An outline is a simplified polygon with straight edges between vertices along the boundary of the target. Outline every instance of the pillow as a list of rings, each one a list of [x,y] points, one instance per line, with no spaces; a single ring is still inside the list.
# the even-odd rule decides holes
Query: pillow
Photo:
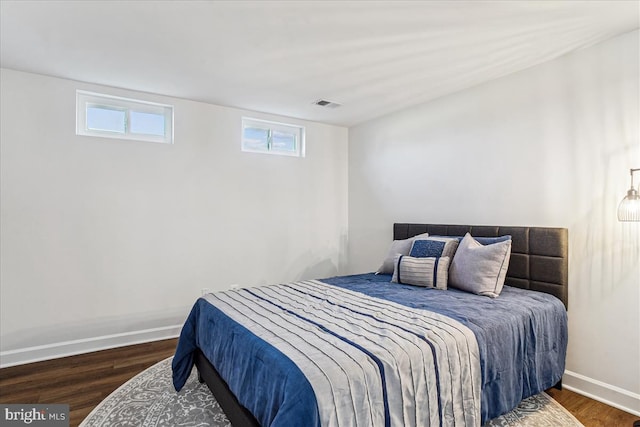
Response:
[[[394,240],[382,264],[376,272],[376,274],[393,274],[394,270],[394,262],[395,258],[398,254],[403,255],[409,255],[414,239],[428,237],[428,233],[424,233],[407,239],[401,240]]]
[[[511,240],[511,235],[502,235],[504,236],[492,237],[478,237],[472,236],[475,240],[483,245],[486,245],[500,242],[506,240]],[[443,238],[456,239],[459,243],[463,238],[465,236],[439,236],[433,235],[429,238]]]
[[[395,283],[408,284],[430,288],[447,290],[448,271],[450,262],[450,257],[425,257],[419,258],[408,256],[398,255],[396,258],[393,276],[391,281]]]
[[[459,245],[451,264],[449,275],[449,286],[465,291],[494,298],[499,295],[503,287],[509,262],[511,250],[511,239],[504,240],[493,244],[483,245],[474,239],[468,232]]]
[[[436,237],[431,236],[427,238],[419,238],[415,239],[408,254],[413,257],[446,257],[453,258],[454,255],[458,246],[458,239],[456,238],[440,236]]]
[[[503,235],[505,236],[491,237],[474,237],[475,240],[479,243],[485,246],[488,245],[501,242],[508,240],[511,240],[511,235]]]

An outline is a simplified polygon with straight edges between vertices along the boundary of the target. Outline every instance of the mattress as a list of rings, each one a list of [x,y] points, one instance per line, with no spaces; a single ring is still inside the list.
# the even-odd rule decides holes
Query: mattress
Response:
[[[566,311],[559,300],[548,294],[506,287],[499,298],[492,299],[454,290],[442,291],[390,283],[390,276],[367,274],[218,293],[197,301],[183,329],[174,360],[174,385],[180,390],[193,365],[193,351],[199,347],[241,402],[264,425],[410,425],[477,425],[515,407],[522,399],[554,385],[563,374],[567,339]],[[321,365],[329,359],[331,367]]]

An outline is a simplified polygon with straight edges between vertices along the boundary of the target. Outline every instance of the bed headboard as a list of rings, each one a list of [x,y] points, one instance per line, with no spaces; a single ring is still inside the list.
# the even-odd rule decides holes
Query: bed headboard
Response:
[[[393,228],[394,240],[406,239],[427,232],[431,235],[450,236],[464,236],[468,231],[472,236],[481,237],[495,237],[505,235],[512,235],[512,248],[510,261],[505,282],[506,285],[548,293],[553,295],[560,299],[567,308],[568,302],[568,230],[564,228],[484,226],[468,225],[422,224],[395,223]]]

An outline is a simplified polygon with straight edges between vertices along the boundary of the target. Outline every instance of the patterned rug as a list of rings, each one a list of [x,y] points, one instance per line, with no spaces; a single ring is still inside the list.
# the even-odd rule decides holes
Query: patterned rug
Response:
[[[182,391],[178,394],[173,389],[171,375],[171,357],[149,368],[130,380],[110,395],[89,414],[79,427],[123,427],[195,426],[232,427],[207,387],[197,381],[197,375],[194,369]],[[579,427],[583,425],[553,399],[544,392],[524,400],[518,407],[511,412],[490,421],[484,426],[499,427]]]

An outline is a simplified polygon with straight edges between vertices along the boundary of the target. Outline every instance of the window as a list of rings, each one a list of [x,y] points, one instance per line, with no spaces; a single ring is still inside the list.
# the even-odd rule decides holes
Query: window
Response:
[[[300,157],[304,157],[304,128],[299,126],[249,118],[242,118],[242,151],[293,156]]]
[[[76,134],[81,135],[165,143],[173,143],[173,106],[149,102],[77,90],[76,95]]]

